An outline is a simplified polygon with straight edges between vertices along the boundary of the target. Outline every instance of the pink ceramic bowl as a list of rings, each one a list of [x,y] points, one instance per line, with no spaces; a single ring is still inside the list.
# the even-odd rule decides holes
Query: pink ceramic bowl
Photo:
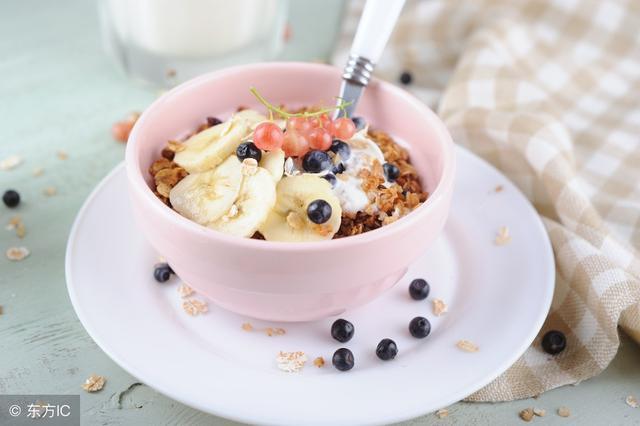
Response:
[[[348,308],[366,303],[394,285],[405,273],[408,267],[437,237],[446,220],[453,188],[455,161],[452,141],[443,124],[433,112],[410,94],[388,83],[374,80],[365,91],[358,107],[358,115],[363,116],[373,127],[383,129],[409,145],[412,161],[431,195],[425,203],[403,219],[374,231],[343,239],[304,243],[269,242],[228,236],[189,221],[159,201],[150,189],[151,179],[147,170],[168,140],[179,137],[196,128],[208,116],[227,118],[238,106],[261,107],[248,91],[254,85],[267,99],[290,106],[312,105],[322,101],[330,103],[339,90],[341,70],[326,65],[299,63],[264,63],[231,68],[205,75],[185,83],[165,94],[148,108],[138,120],[128,141],[126,163],[131,199],[138,226],[155,249],[165,258],[183,281],[224,308],[256,318],[281,321],[306,321],[339,314]]]

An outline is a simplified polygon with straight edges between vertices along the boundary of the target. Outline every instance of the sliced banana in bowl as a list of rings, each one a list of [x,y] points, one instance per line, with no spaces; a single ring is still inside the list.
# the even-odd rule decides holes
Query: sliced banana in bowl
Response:
[[[326,240],[331,239],[340,227],[342,212],[338,198],[334,195],[330,183],[319,176],[308,174],[293,176],[286,176],[279,182],[276,189],[277,197],[275,205],[269,214],[265,222],[259,229],[260,233],[269,241],[301,242]],[[328,210],[329,216],[323,223],[315,223],[310,220],[307,211],[312,203],[321,199],[330,206]]]
[[[282,149],[278,149],[273,151],[267,151],[263,152],[262,157],[260,161],[259,166],[265,169],[271,174],[273,179],[275,183],[279,182],[282,177],[284,173],[285,154]]]
[[[190,174],[181,180],[170,192],[170,202],[174,209],[183,216],[204,226],[218,219],[227,213],[234,203],[240,192],[242,180],[242,165],[234,156],[228,158],[214,170]]]

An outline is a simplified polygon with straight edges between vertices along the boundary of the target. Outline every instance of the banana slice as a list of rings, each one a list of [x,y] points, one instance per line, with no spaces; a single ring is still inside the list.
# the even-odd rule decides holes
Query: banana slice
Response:
[[[202,172],[213,169],[234,153],[236,149],[250,130],[246,120],[239,119],[237,120],[230,120],[207,129],[194,135],[184,142],[181,147],[182,149],[175,154],[174,161],[190,173],[195,173]]]
[[[223,216],[208,225],[211,228],[225,233],[242,237],[249,237],[253,235],[264,222],[276,201],[276,190],[272,175],[266,170],[258,166],[252,174],[245,174],[242,180],[241,188],[237,199]]]
[[[251,131],[255,129],[256,126],[262,122],[267,121],[267,117],[254,110],[250,109],[246,109],[233,114],[232,120],[237,122],[242,121],[246,124]]]
[[[271,174],[273,179],[275,183],[278,183],[282,177],[284,172],[285,154],[283,150],[279,149],[274,151],[267,151],[263,152],[262,158],[259,165],[265,169]]]
[[[277,184],[277,198],[275,206],[259,230],[265,239],[273,241],[301,242],[306,241],[315,241],[331,239],[340,227],[342,212],[338,198],[333,194],[330,183],[321,177],[309,174],[285,177]],[[332,215],[326,223],[319,225],[310,221],[307,215],[307,208],[310,203],[318,199],[326,200],[332,208]]]
[[[235,156],[231,156],[214,170],[198,173],[189,174],[170,190],[169,198],[174,209],[183,216],[204,226],[218,219],[227,213],[240,193],[242,178],[242,165]]]

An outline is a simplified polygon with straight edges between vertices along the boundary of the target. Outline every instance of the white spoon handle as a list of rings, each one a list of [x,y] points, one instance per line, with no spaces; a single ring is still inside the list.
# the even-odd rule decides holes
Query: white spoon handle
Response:
[[[351,49],[350,53],[352,57],[359,57],[368,59],[372,64],[376,64],[379,60],[391,34],[405,1],[406,0],[367,0],[357,30]]]

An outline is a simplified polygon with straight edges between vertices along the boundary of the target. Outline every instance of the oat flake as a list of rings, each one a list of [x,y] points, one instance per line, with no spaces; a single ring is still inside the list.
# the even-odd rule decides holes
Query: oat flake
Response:
[[[243,323],[241,327],[244,331],[250,332],[253,331],[253,326],[249,323]]]
[[[192,316],[196,316],[200,314],[208,312],[208,306],[206,302],[201,301],[197,299],[188,299],[183,302],[182,305],[183,310],[188,314]]]
[[[322,357],[318,357],[314,359],[313,363],[316,367],[320,368],[324,366],[325,364],[324,358]]]
[[[45,196],[52,196],[56,195],[57,191],[57,190],[55,187],[51,186],[46,188],[45,188],[43,192]]]
[[[82,387],[85,391],[90,392],[96,392],[101,390],[104,386],[106,380],[103,376],[97,375],[92,375],[88,378],[87,378]]]
[[[467,352],[477,352],[479,349],[479,347],[470,341],[468,340],[459,340],[456,344],[457,347]]]
[[[302,351],[290,352],[286,352],[280,351],[276,357],[276,361],[279,369],[286,372],[298,372],[302,370],[307,360],[306,354]]]
[[[281,328],[273,328],[269,327],[269,328],[264,329],[265,334],[270,337],[276,335],[283,335],[286,333],[285,329]]]
[[[495,244],[500,246],[505,245],[511,242],[511,236],[508,227],[504,226],[502,226],[499,230],[495,238],[494,242]]]
[[[0,162],[0,170],[10,170],[22,163],[22,159],[20,156],[16,155],[11,155]]]
[[[533,412],[536,416],[540,417],[544,417],[546,414],[546,410],[541,408],[535,408],[534,406],[533,411]]]
[[[30,255],[30,251],[25,247],[12,247],[6,250],[6,256],[9,260],[16,261],[20,261],[29,256]]]
[[[181,298],[185,298],[190,296],[194,294],[194,290],[189,286],[186,284],[181,284],[178,288],[177,290]]]
[[[638,401],[635,396],[631,395],[630,395],[626,397],[625,401],[627,405],[633,408],[638,408],[639,404]]]
[[[529,422],[533,419],[534,415],[533,409],[531,408],[527,408],[519,412],[519,417],[523,420],[527,422]]]
[[[243,160],[242,165],[242,174],[245,176],[251,176],[256,174],[258,169],[258,162],[253,158],[247,158]]]
[[[64,160],[68,159],[68,155],[65,151],[61,150],[58,150],[56,154],[59,160]]]
[[[33,176],[36,177],[42,176],[44,172],[44,169],[41,167],[37,167],[39,168],[35,168],[32,173]]]
[[[432,302],[432,307],[434,315],[439,316],[447,312],[447,305],[440,299],[434,299]]]
[[[440,419],[447,417],[448,417],[449,413],[447,409],[445,408],[446,409],[441,409],[436,411],[435,415]]]
[[[559,416],[564,417],[569,417],[571,414],[569,408],[563,406],[559,408],[558,407],[557,413]]]

